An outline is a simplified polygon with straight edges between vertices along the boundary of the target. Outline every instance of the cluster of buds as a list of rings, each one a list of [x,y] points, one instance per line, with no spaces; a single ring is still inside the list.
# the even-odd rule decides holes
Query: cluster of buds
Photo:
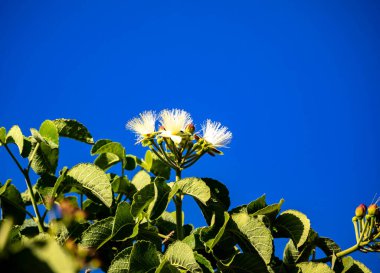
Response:
[[[84,222],[86,219],[86,213],[78,207],[76,203],[73,202],[68,199],[64,198],[59,202],[59,206],[61,217],[64,223],[68,226],[74,221],[79,222]]]
[[[165,109],[157,115],[154,111],[146,111],[142,113],[137,117],[129,121],[125,127],[136,134],[137,142],[149,147],[160,159],[170,167],[177,170],[181,170],[191,166],[205,154],[218,155],[224,154],[219,149],[226,147],[230,142],[232,138],[232,134],[227,127],[223,126],[218,122],[207,120],[201,127],[201,132],[196,132],[195,126],[189,113],[183,110],[175,109],[169,110]],[[160,123],[156,131],[156,124],[157,120]]]
[[[380,213],[379,206],[375,203],[367,207],[365,204],[360,204],[355,210],[355,215],[352,220],[354,225],[356,240],[358,245],[361,246],[361,250],[365,252],[370,252],[379,251],[380,239]]]

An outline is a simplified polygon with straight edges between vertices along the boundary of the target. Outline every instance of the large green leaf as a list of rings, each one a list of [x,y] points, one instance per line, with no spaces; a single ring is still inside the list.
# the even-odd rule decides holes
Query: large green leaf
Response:
[[[245,211],[240,213],[230,215],[232,220],[230,231],[236,235],[239,245],[243,250],[245,252],[257,252],[266,264],[269,264],[273,253],[273,238],[270,230],[266,226],[259,218],[250,216]]]
[[[211,264],[211,262],[202,255],[196,252],[194,252],[195,259],[202,269],[203,273],[214,273],[214,270]]]
[[[8,217],[13,219],[14,224],[19,225],[21,225],[24,221],[26,217],[25,206],[24,204],[20,193],[14,185],[9,185],[10,182],[7,182],[2,188],[3,193],[0,196],[1,203],[2,213],[3,218],[8,218]],[[5,185],[5,189],[3,188]]]
[[[294,210],[287,210],[282,213],[276,220],[275,225],[278,231],[277,236],[282,237],[287,237],[292,239],[294,243],[297,248],[301,247],[306,241],[308,237],[310,230],[310,220],[306,216],[306,215],[298,211]]]
[[[22,154],[23,152],[24,141],[24,137],[21,130],[19,126],[15,125],[11,127],[11,128],[8,132],[6,138],[6,143],[15,143],[17,146],[19,150],[19,153]]]
[[[154,272],[156,268],[160,265],[160,261],[158,253],[154,244],[148,241],[137,241],[133,246],[130,256],[129,267],[129,272],[138,273],[145,273]]]
[[[175,241],[177,242],[172,243],[167,250],[164,255],[164,258],[167,259],[170,263],[178,268],[186,270],[192,273],[198,273],[202,272],[202,270],[198,263],[197,263],[192,250],[186,243],[179,241]]]
[[[201,179],[193,177],[189,177],[191,178],[186,178],[178,181],[173,184],[172,190],[170,194],[170,199],[178,192],[183,193],[181,194],[189,195],[195,198],[199,201],[204,204],[209,200],[211,196],[210,189],[205,182]]]
[[[251,272],[260,273],[270,273],[264,261],[259,257],[257,253],[239,253],[234,257],[232,261],[227,264],[225,268],[223,268],[222,272],[225,273],[253,273]]]
[[[299,249],[298,250],[291,239],[290,239],[286,245],[284,250],[283,259],[284,263],[289,264],[294,264],[296,263],[308,261],[310,256],[311,255],[314,248],[315,247],[311,244],[305,244]]]
[[[41,125],[39,131],[39,132],[43,138],[47,140],[50,144],[51,147],[58,147],[59,143],[59,136],[57,128],[54,123],[50,120],[45,120]]]
[[[69,119],[54,119],[53,122],[57,128],[59,134],[60,135],[58,136],[71,138],[76,140],[90,144],[94,143],[93,139],[91,135],[85,126],[79,122],[75,120]]]
[[[130,257],[132,249],[132,246],[125,249],[118,253],[112,261],[107,273],[128,273],[129,271],[129,265]]]
[[[112,231],[114,226],[114,217],[109,217],[102,220],[96,222],[83,232],[82,237],[80,244],[82,247],[89,248],[98,248],[98,247],[103,245],[106,240],[112,235]]]
[[[102,202],[108,207],[112,206],[113,196],[111,184],[108,177],[104,171],[95,165],[87,163],[82,163],[75,166],[67,172],[62,183],[65,186],[70,186],[82,188],[98,198]]]
[[[324,263],[310,262],[303,262],[297,264],[297,268],[301,269],[301,272],[304,273],[334,273],[334,272],[328,265]]]

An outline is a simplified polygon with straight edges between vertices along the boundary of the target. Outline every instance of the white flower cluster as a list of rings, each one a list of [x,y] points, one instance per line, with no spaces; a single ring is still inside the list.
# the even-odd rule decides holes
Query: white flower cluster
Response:
[[[157,114],[153,111],[146,111],[140,114],[126,124],[126,128],[134,132],[137,138],[137,143],[144,141],[142,140],[152,139],[156,137],[170,138],[177,146],[182,142],[184,138],[188,139],[189,135],[197,142],[200,141],[207,144],[205,145],[211,149],[214,149],[226,147],[230,142],[232,138],[232,134],[227,127],[223,126],[218,122],[214,122],[208,119],[201,127],[201,134],[194,133],[194,127],[192,119],[189,113],[183,110],[177,109],[170,110],[166,109]],[[159,127],[156,131],[156,122],[159,121]]]

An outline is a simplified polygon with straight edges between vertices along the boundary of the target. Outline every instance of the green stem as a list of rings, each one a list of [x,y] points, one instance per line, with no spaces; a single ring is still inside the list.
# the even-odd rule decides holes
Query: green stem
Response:
[[[177,193],[175,197],[174,195],[174,201],[176,208],[176,222],[177,238],[178,240],[182,240],[183,238],[183,228],[182,209],[182,195],[181,193]],[[180,169],[176,169],[176,181],[179,181],[181,178],[181,171]]]
[[[37,223],[39,231],[40,232],[44,232],[43,224],[41,216],[38,209],[36,199],[35,201],[35,196],[32,185],[29,175],[29,170],[31,162],[33,159],[36,153],[36,151],[39,147],[39,143],[35,146],[34,150],[30,158],[30,161],[27,169],[23,169],[21,165],[13,154],[12,152],[7,145],[7,144],[3,143],[4,146],[20,170],[24,177],[29,191],[30,192],[31,200],[34,211],[37,218]]]

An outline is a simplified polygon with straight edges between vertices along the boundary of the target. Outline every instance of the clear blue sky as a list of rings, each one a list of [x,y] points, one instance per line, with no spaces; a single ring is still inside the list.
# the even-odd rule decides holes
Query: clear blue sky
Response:
[[[307,214],[319,235],[331,237],[344,248],[355,243],[351,219],[358,203],[370,203],[375,192],[380,193],[380,104],[380,2],[375,0],[361,1],[65,1],[24,1],[2,0],[0,4],[0,125],[8,128],[18,123],[26,135],[31,127],[38,128],[43,119],[76,118],[88,127],[95,139],[108,138],[122,142],[130,153],[142,156],[146,150],[134,144],[134,135],[125,130],[125,123],[143,110],[160,110],[164,108],[181,108],[190,112],[198,126],[207,118],[219,121],[230,128],[235,137],[223,157],[207,157],[192,169],[185,172],[185,176],[212,177],[225,183],[229,188],[233,206],[247,203],[265,193],[269,202],[276,202],[282,197],[286,200],[282,209],[297,209]],[[60,166],[72,166],[79,161],[92,161],[88,146],[68,140],[62,143]],[[25,187],[9,157],[0,149],[0,182],[13,177],[16,184]],[[375,272],[380,272],[380,253],[354,256],[366,264]],[[194,222],[200,214],[193,208],[185,220]]]

